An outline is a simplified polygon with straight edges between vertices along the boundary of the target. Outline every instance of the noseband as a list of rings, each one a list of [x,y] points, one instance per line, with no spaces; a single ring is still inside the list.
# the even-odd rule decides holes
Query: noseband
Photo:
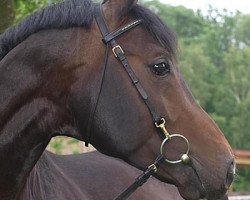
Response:
[[[133,184],[120,195],[114,199],[119,200],[125,199],[140,186],[147,181],[147,180],[152,174],[156,173],[158,166],[164,161],[170,164],[174,164],[181,163],[187,164],[190,160],[188,155],[189,153],[189,142],[187,138],[182,135],[178,134],[170,134],[167,130],[165,123],[165,119],[156,112],[154,107],[149,99],[147,94],[131,67],[125,55],[125,53],[121,46],[114,39],[131,29],[136,27],[142,23],[142,20],[140,19],[126,25],[112,32],[109,32],[103,17],[102,13],[101,6],[96,6],[95,11],[95,18],[100,31],[103,37],[102,41],[106,46],[105,61],[104,73],[107,64],[109,45],[111,45],[113,54],[122,65],[134,85],[142,100],[143,100],[151,115],[155,126],[160,136],[163,140],[160,147],[160,154],[152,165],[151,165],[145,170],[143,174],[138,177]],[[164,156],[164,147],[167,143],[167,142],[173,138],[178,138],[182,140],[186,143],[187,147],[185,154],[183,154],[179,160],[170,160]],[[98,96],[96,103],[95,108],[99,98]],[[91,133],[88,131],[87,136]],[[95,109],[93,113],[94,116]],[[89,137],[86,138],[89,139]]]

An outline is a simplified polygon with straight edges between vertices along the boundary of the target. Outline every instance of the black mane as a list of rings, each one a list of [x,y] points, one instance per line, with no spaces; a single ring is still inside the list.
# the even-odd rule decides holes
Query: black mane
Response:
[[[66,0],[64,2],[48,6],[30,15],[19,24],[6,30],[0,37],[0,60],[11,50],[14,48],[28,37],[33,34],[39,31],[49,29],[64,29],[72,27],[83,27],[87,28],[91,25],[93,18],[93,11],[94,3],[90,0]]]
[[[14,48],[23,41],[31,35],[39,31],[49,29],[64,29],[72,27],[80,27],[89,28],[91,24],[93,19],[94,9],[95,4],[90,0],[67,0],[62,3],[51,5],[36,12],[30,15],[24,20],[19,24],[8,29],[0,36],[0,61]],[[170,54],[175,57],[176,47],[176,41],[175,36],[171,30],[154,14],[149,10],[139,5],[135,5],[131,11],[132,15],[136,18],[143,19],[145,28],[158,40],[166,47]]]

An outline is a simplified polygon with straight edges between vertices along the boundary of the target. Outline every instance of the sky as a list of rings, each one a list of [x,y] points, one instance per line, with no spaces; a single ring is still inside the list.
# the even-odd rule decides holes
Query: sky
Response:
[[[195,10],[200,9],[205,12],[207,9],[208,11],[208,6],[209,4],[218,9],[221,10],[224,8],[225,8],[229,11],[234,11],[238,10],[243,13],[246,14],[250,14],[250,0],[159,0],[163,3],[169,4],[174,6],[181,5],[186,6],[184,7],[190,8]]]

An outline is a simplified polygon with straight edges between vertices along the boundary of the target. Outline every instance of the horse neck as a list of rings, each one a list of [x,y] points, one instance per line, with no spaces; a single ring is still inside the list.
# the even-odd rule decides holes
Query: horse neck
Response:
[[[63,156],[57,155],[47,151],[45,151],[34,167],[28,177],[25,186],[18,197],[18,200],[27,200],[47,199],[45,200],[58,199],[62,200],[65,199],[91,199],[89,192],[86,192],[87,181],[89,178],[82,175],[89,172],[84,171],[85,161],[87,157],[83,155],[84,156],[77,156],[73,155]],[[81,171],[81,173],[78,172]]]
[[[84,59],[85,55],[80,53],[82,46],[76,45],[78,41],[74,38],[85,41],[83,37],[76,37],[76,34],[87,36],[83,29],[68,30],[60,30],[43,31],[31,36],[14,49],[0,61],[0,126],[0,199],[5,200],[15,199],[15,197],[25,183],[26,178],[37,161],[45,149],[52,136],[59,135],[66,135],[81,139],[79,132],[74,123],[74,119],[68,106],[69,96],[73,95],[71,90],[73,86],[78,80],[77,74],[86,63]]]
[[[56,184],[56,179],[60,177],[62,172],[60,168],[58,167],[54,161],[54,156],[57,156],[47,151],[44,151],[42,155],[35,165],[32,170],[29,174],[25,185],[22,190],[18,196],[18,200],[37,199],[50,199],[54,196],[55,196],[56,189],[59,189]]]

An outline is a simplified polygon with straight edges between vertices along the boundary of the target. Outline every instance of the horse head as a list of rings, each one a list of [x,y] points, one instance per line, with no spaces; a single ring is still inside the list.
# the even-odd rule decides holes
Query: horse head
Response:
[[[143,20],[140,25],[120,35],[116,40],[123,51],[132,69],[140,82],[157,113],[164,118],[165,126],[170,134],[179,134],[184,137],[174,137],[168,140],[162,147],[164,155],[171,160],[178,160],[181,154],[185,153],[190,144],[190,149],[189,153],[190,163],[186,164],[181,163],[171,164],[166,162],[161,165],[156,175],[160,180],[175,184],[179,189],[181,195],[187,199],[194,199],[203,198],[214,199],[224,194],[232,182],[235,166],[231,148],[221,131],[210,117],[196,102],[178,69],[175,57],[176,48],[175,37],[169,28],[164,25],[158,17],[148,10],[140,6],[133,0],[124,0],[120,1],[106,0],[101,7],[104,18],[110,32],[120,27],[136,20]],[[139,168],[144,169],[155,160],[160,151],[162,140],[159,136],[149,111],[122,65],[109,48],[105,59],[105,43],[100,48],[96,49],[96,55],[100,55],[96,61],[103,70],[103,77],[99,76],[101,86],[96,91],[96,107],[92,110],[91,133],[90,141],[97,149],[106,154],[121,158]],[[101,43],[101,34],[98,26],[94,22],[93,27],[98,42]]]

